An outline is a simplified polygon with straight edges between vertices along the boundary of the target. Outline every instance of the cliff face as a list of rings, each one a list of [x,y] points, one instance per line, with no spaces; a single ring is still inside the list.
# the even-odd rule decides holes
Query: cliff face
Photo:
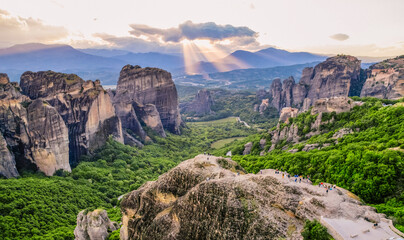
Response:
[[[317,100],[322,98],[341,97],[345,97],[359,94],[362,83],[360,61],[354,57],[350,56],[337,56],[329,58],[325,61],[317,65],[313,68],[308,68],[304,69],[299,83],[295,83],[293,78],[286,79],[281,83],[280,79],[274,80],[271,85],[272,100],[271,104],[280,111],[283,107],[293,107],[306,110]]]
[[[209,91],[205,89],[201,89],[203,90],[199,90],[194,99],[192,102],[184,104],[181,107],[181,112],[186,113],[192,113],[196,115],[201,115],[208,114],[212,112],[211,107],[213,104],[213,99]]]
[[[117,113],[121,120],[124,129],[129,129],[137,135],[145,139],[145,134],[141,126],[137,115],[141,115],[146,125],[155,130],[161,136],[166,136],[161,131],[162,127],[173,133],[180,134],[181,117],[179,112],[177,91],[173,81],[172,82],[171,74],[163,70],[155,68],[143,68],[136,66],[126,65],[121,71],[114,99],[114,103]],[[154,114],[147,117],[147,112]],[[151,105],[155,106],[156,111],[154,111]],[[157,110],[159,117],[155,116]]]
[[[328,123],[328,121],[323,122],[322,118],[324,113],[330,113],[334,112],[338,114],[338,113],[347,112],[351,110],[355,106],[363,104],[362,102],[356,102],[351,99],[347,97],[334,97],[330,98],[324,98],[316,100],[313,104],[310,114],[313,115],[317,115],[314,122],[313,122],[308,130],[305,134],[299,131],[298,125],[294,123],[286,126],[283,126],[280,124],[277,125],[276,129],[269,132],[271,135],[271,141],[272,145],[269,151],[275,150],[277,144],[284,140],[287,142],[299,143],[303,137],[310,137],[321,133],[320,128],[322,124]],[[294,108],[286,107],[281,110],[279,122],[289,124],[289,120],[292,116],[292,118],[297,117],[299,113],[298,109]],[[333,118],[329,121],[334,121]],[[304,129],[299,130],[301,131]]]
[[[67,171],[71,171],[69,160],[69,145],[68,130],[62,118],[59,114],[56,109],[51,106],[47,102],[37,99],[30,104],[27,109],[27,120],[32,149],[32,155],[39,170],[43,172],[47,175],[53,175],[56,170],[61,169]]]
[[[98,81],[85,81],[73,74],[56,73],[51,71],[45,72],[26,72],[21,77],[21,87],[24,93],[28,95],[31,99],[40,99],[46,101],[58,111],[68,128],[69,148],[69,156],[71,164],[77,164],[81,155],[89,153],[103,144],[111,134],[117,140],[123,143],[123,139],[120,121],[115,114],[115,110],[112,104],[109,96],[104,90]]]
[[[26,169],[39,170],[43,172],[47,175],[53,175],[54,172],[59,169],[70,171],[68,147],[68,142],[67,129],[63,120],[57,110],[42,100],[32,101],[20,92],[18,84],[2,81],[0,88],[0,123],[1,137],[0,142],[2,154],[0,158],[0,173],[6,177],[15,177],[19,175],[17,169]]]
[[[276,175],[270,170],[264,170],[262,174],[245,174],[244,170],[232,160],[211,156],[199,155],[194,158],[183,162],[167,173],[159,177],[157,181],[147,183],[137,190],[125,196],[121,204],[123,213],[121,233],[121,239],[266,239],[302,239],[300,233],[307,219],[318,219],[322,216],[335,219],[337,218],[356,219],[365,217],[380,222],[379,215],[370,207],[364,206],[358,201],[353,199],[342,189],[336,189],[327,194],[323,188],[304,183],[295,183]]]
[[[379,63],[375,64],[370,67],[370,72],[367,77],[366,81],[362,89],[360,96],[363,97],[372,97],[392,99],[398,99],[404,96],[404,55],[393,59],[389,59]]]

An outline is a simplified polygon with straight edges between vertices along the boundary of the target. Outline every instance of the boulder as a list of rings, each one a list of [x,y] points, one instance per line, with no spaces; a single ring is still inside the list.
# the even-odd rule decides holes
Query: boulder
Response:
[[[117,230],[118,226],[116,222],[111,222],[105,210],[97,209],[93,211],[86,213],[86,209],[80,212],[77,217],[77,225],[74,231],[75,239],[78,240],[104,240],[108,238],[110,232]]]
[[[251,151],[253,144],[252,142],[249,142],[245,144],[244,147],[243,155],[247,155],[251,153]]]

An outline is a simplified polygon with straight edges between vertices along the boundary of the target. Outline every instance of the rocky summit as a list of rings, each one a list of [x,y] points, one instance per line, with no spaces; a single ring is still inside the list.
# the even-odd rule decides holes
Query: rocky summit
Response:
[[[370,71],[368,72],[366,81],[362,89],[361,93],[361,97],[373,97],[391,99],[398,99],[404,96],[404,55],[393,59],[389,59],[373,65],[370,67]]]
[[[211,108],[213,104],[213,99],[209,90],[203,89],[199,90],[195,96],[195,97],[192,102],[182,104],[180,107],[182,113],[188,113],[201,116],[202,115],[213,113],[212,112]]]
[[[44,100],[31,101],[30,98],[22,94],[19,84],[3,81],[0,87],[0,150],[2,154],[0,157],[0,175],[7,177],[15,177],[19,176],[17,169],[26,169],[39,170],[43,172],[47,175],[52,175],[59,168],[70,172],[68,140],[68,131],[63,120],[55,108]],[[8,78],[3,76],[3,80]]]
[[[71,171],[71,165],[77,165],[82,155],[91,154],[97,149],[104,145],[107,139],[112,136],[116,141],[133,145],[143,146],[142,141],[149,140],[143,127],[147,126],[161,137],[166,137],[165,128],[176,134],[180,133],[181,118],[179,112],[177,91],[169,73],[160,69],[135,67],[128,65],[122,69],[116,92],[108,92],[100,85],[100,81],[85,81],[76,75],[50,71],[26,72],[22,75],[20,84],[10,82],[7,74],[0,74],[0,175],[8,178],[19,176],[19,170],[23,169],[38,170],[50,176],[58,170]]]
[[[366,218],[368,221],[379,222],[381,215],[377,214],[372,207],[363,205],[344,189],[337,188],[327,193],[325,188],[314,186],[304,181],[299,183],[275,173],[273,170],[264,170],[257,174],[248,174],[235,162],[229,159],[205,155],[199,155],[192,159],[185,161],[155,181],[144,184],[141,188],[126,195],[121,204],[123,215],[123,225],[121,229],[121,239],[289,239],[302,239],[300,234],[306,219],[336,219],[357,220]]]
[[[21,77],[21,87],[23,92],[33,100],[38,99],[45,101],[55,108],[62,118],[68,129],[70,163],[77,164],[81,155],[89,153],[103,145],[109,136],[113,135],[116,140],[123,142],[121,124],[118,118],[115,114],[115,110],[108,94],[101,86],[99,81],[85,81],[74,74],[67,74],[48,71],[44,72],[25,72]]]
[[[148,67],[142,68],[138,66],[127,65],[122,68],[114,98],[114,104],[118,115],[121,120],[124,129],[128,129],[144,138],[145,136],[141,123],[156,131],[161,136],[166,136],[163,128],[173,133],[178,134],[180,133],[181,120],[178,103],[178,97],[176,88],[170,73],[161,69]]]
[[[322,98],[341,97],[355,96],[359,95],[364,81],[362,71],[360,65],[360,61],[355,57],[344,55],[337,55],[339,56],[329,58],[325,61],[317,65],[313,68],[305,68],[302,73],[302,77],[298,83],[291,77],[281,82],[281,79],[276,79],[271,83],[270,91],[272,98],[271,105],[280,110],[285,107],[292,107],[306,110],[313,105],[315,101]]]

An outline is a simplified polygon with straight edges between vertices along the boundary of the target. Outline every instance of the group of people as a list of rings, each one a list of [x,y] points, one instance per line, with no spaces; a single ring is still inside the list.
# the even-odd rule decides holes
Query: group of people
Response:
[[[282,174],[282,178],[284,178],[286,175],[289,180],[289,181],[293,181],[296,183],[301,183],[302,181],[310,184],[312,183],[308,174],[307,176],[297,175],[297,174],[292,176],[288,173],[283,171],[283,168],[280,169],[282,170],[277,169],[275,170],[275,174]],[[326,193],[336,188],[336,185],[326,184],[322,182],[317,185],[326,189]],[[262,169],[260,172],[261,172],[262,175]],[[295,178],[293,179],[290,178]]]
[[[326,193],[328,193],[330,189],[331,190],[332,190],[336,188],[336,185],[328,185],[322,182],[317,185],[320,187],[322,187],[326,189]]]
[[[282,178],[284,178],[286,175],[290,182],[291,181],[297,182],[301,183],[302,181],[307,183],[311,183],[309,175],[305,176],[301,175],[297,175],[297,174],[292,176],[288,173],[283,171],[283,169],[282,167],[280,172],[279,169],[277,169],[275,170],[275,174],[282,174]],[[292,179],[290,178],[294,178],[294,180]]]

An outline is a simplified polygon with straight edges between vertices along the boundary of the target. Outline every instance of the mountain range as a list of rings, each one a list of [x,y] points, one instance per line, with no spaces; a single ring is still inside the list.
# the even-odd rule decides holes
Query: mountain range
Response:
[[[116,84],[120,70],[124,65],[128,64],[162,68],[172,72],[174,76],[185,75],[185,71],[184,60],[181,54],[167,54],[154,52],[144,53],[135,53],[123,50],[111,49],[76,49],[68,45],[48,45],[37,43],[30,43],[26,44],[21,44],[0,50],[0,71],[5,72],[9,75],[12,81],[18,81],[22,73],[29,70],[34,71],[48,70],[59,71],[78,74],[85,79],[100,79],[103,84]],[[324,60],[325,57],[309,53],[293,53],[283,50],[273,48],[269,48],[255,52],[243,51],[239,50],[215,62],[200,62],[196,63],[197,67],[193,66],[197,71],[194,73],[206,73],[221,72],[216,66],[219,64],[226,66],[226,70],[231,70],[243,68],[258,68],[291,65],[316,61]],[[243,63],[241,67],[239,63]]]
[[[188,75],[185,70],[185,65],[183,56],[179,53],[170,54],[153,52],[143,53],[134,53],[129,51],[116,49],[76,49],[68,45],[48,45],[37,43],[31,43],[27,44],[21,44],[0,50],[0,72],[6,72],[12,81],[18,81],[22,73],[26,71],[41,71],[50,70],[77,74],[84,79],[100,79],[103,84],[108,85],[115,85],[118,79],[120,70],[125,64],[139,65],[143,67],[156,67],[165,69],[171,72],[174,78],[183,77]],[[289,52],[285,50],[273,48],[268,48],[254,52],[239,50],[234,52],[225,57],[212,62],[202,61],[186,67],[194,70],[192,74],[208,74],[243,69],[267,68],[311,63],[325,60],[326,56],[318,55],[306,52]]]

